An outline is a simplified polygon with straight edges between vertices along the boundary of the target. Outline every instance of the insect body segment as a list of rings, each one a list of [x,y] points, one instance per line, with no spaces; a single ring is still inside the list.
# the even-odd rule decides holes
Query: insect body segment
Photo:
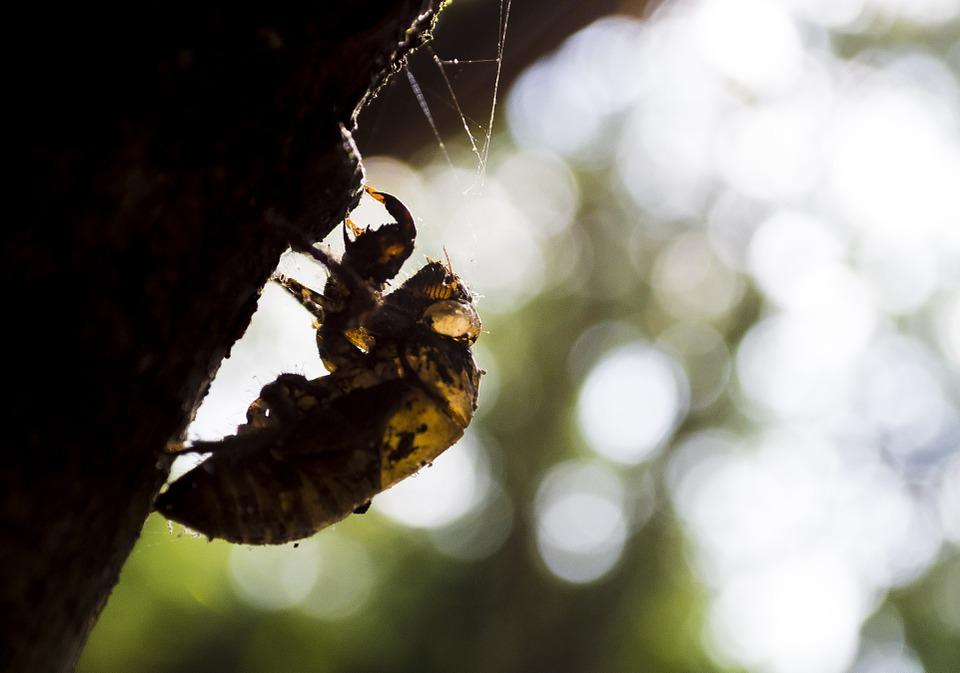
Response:
[[[157,500],[156,510],[208,536],[249,544],[281,543],[305,537],[365,507],[374,495],[428,464],[460,438],[475,412],[480,376],[470,349],[481,329],[470,292],[448,266],[431,261],[390,294],[383,290],[412,252],[415,232],[412,216],[395,197],[367,189],[397,221],[374,230],[358,228],[341,262],[319,254],[331,273],[322,294],[282,275],[274,279],[316,318],[318,351],[331,374],[313,380],[287,373],[265,386],[247,411],[247,420],[233,435],[216,442],[196,442],[186,451],[210,453],[211,457],[173,483]]]

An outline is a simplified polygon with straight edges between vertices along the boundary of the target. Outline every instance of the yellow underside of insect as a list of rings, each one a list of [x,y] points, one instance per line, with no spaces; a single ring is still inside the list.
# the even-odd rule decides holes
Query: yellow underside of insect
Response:
[[[411,475],[434,460],[461,437],[464,431],[463,425],[454,422],[446,412],[431,395],[421,390],[411,390],[406,396],[401,408],[392,416],[385,429],[381,451],[381,488],[386,488]]]
[[[468,425],[475,409],[479,384],[479,374],[475,369],[467,370],[443,366],[447,364],[442,358],[441,354],[427,347],[422,347],[405,354],[406,363],[416,374],[422,383],[430,389],[434,398],[443,400],[446,415],[463,429]]]

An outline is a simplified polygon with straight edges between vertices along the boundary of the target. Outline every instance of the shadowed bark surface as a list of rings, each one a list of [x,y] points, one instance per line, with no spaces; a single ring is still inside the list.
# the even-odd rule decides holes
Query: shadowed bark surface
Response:
[[[7,359],[15,400],[8,403],[7,457],[0,468],[2,606],[4,621],[0,665],[4,670],[70,671],[115,581],[170,466],[162,448],[182,436],[222,359],[247,325],[262,287],[287,245],[287,234],[267,223],[271,210],[312,241],[322,239],[358,199],[362,171],[349,134],[357,110],[403,57],[426,38],[438,3],[431,0],[370,0],[308,9],[204,9],[173,3],[150,11],[80,9],[14,17],[17,70],[11,81],[13,122],[8,125],[21,178],[12,191],[20,214],[11,218],[3,246],[14,343]]]

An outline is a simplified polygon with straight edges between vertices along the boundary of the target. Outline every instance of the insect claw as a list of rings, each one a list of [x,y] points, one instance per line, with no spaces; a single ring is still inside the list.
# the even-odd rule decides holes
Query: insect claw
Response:
[[[364,190],[373,198],[382,204],[388,212],[400,226],[404,234],[412,241],[416,234],[416,229],[414,220],[412,215],[405,205],[396,197],[387,193],[377,191],[368,185],[364,185]]]
[[[364,191],[373,198],[379,202],[384,203],[384,194],[378,191],[373,188],[368,184],[363,187]]]
[[[344,231],[344,236],[347,241],[347,230],[348,228],[355,238],[363,234],[364,230],[353,222],[351,218],[347,217],[344,221],[345,226]]]

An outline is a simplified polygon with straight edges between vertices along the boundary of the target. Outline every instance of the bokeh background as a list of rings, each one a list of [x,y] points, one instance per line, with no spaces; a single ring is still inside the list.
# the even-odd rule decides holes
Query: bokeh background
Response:
[[[494,0],[457,0],[441,21],[436,48],[478,148],[474,150],[432,56],[423,52],[409,64],[439,129],[437,142],[402,73],[363,116],[358,136],[370,184],[399,196],[419,218],[418,251],[405,272],[448,251],[455,268],[477,292],[486,331],[475,350],[486,373],[477,417],[464,439],[421,474],[376,498],[371,509],[292,547],[253,548],[205,541],[153,514],[81,658],[80,671],[508,671],[842,673],[954,673],[960,670],[960,4],[957,0],[678,0],[657,5],[515,2],[504,50],[503,77],[488,155],[485,150],[503,6]],[[209,440],[232,433],[261,387],[285,370],[321,376],[309,316],[274,286],[266,287],[251,327],[225,363],[190,432]],[[281,269],[321,288],[323,270],[290,254]],[[386,220],[378,204],[364,202],[353,218],[365,225]]]

